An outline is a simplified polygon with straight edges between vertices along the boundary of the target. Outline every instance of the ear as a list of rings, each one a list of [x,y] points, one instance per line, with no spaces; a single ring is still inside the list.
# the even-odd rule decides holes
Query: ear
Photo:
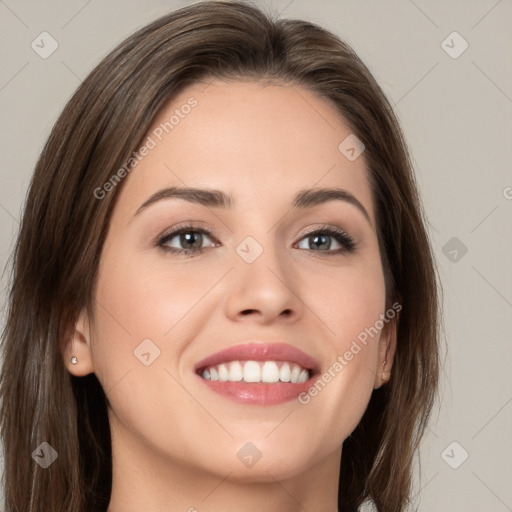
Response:
[[[85,310],[82,310],[74,327],[74,331],[69,340],[67,341],[64,353],[64,361],[67,369],[72,375],[81,377],[93,373],[94,369],[90,344],[91,338],[89,318]],[[73,365],[73,358],[76,358],[76,363]]]
[[[385,323],[380,335],[377,361],[375,371],[375,376],[374,389],[376,389],[387,383],[391,376],[391,372],[397,344],[397,335],[398,313],[397,316]]]

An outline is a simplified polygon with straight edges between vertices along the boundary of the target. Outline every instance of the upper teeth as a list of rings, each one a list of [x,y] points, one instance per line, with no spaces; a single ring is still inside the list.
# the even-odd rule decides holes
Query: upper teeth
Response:
[[[237,382],[242,381],[250,383],[255,383],[260,382],[267,383],[284,382],[299,383],[306,382],[310,377],[308,370],[302,368],[296,364],[287,362],[265,361],[267,362],[249,361],[233,361],[209,367],[203,370],[202,377],[207,380]]]

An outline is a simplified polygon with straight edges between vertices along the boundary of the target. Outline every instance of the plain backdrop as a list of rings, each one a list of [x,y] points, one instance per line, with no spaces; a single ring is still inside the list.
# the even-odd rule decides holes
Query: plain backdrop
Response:
[[[448,349],[443,370],[441,397],[421,450],[421,471],[417,473],[415,489],[419,512],[486,511],[501,512],[512,511],[512,335],[512,68],[512,2],[508,0],[437,1],[415,0],[372,1],[368,0],[267,0],[256,3],[283,17],[301,18],[319,23],[346,40],[368,66],[396,109],[412,154],[444,290],[445,341]],[[26,193],[36,159],[55,120],[71,94],[102,57],[137,28],[174,9],[194,2],[173,0],[56,0],[41,2],[23,0],[0,0],[0,131],[0,264],[3,270],[14,243]],[[31,47],[43,31],[49,33],[59,47],[45,59]],[[4,321],[8,269],[1,281],[2,325]]]

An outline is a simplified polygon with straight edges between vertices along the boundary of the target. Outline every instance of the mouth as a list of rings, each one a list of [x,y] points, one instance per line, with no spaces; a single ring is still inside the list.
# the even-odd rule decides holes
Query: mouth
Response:
[[[214,354],[198,363],[195,367],[195,373],[209,389],[230,400],[248,405],[275,405],[292,400],[312,385],[312,380],[319,372],[319,366],[316,360],[307,354],[290,345],[282,343],[267,344],[255,343],[247,343],[232,347]]]

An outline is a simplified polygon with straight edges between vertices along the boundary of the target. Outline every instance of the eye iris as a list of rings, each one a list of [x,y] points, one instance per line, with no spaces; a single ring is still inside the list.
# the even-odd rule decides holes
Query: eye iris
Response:
[[[328,235],[318,234],[314,234],[309,237],[309,241],[315,248],[320,249],[329,249],[331,244],[330,236]]]
[[[180,234],[180,242],[184,247],[188,244],[192,244],[192,247],[185,247],[187,248],[200,248],[202,244],[202,234],[197,232],[189,232],[185,233]]]

